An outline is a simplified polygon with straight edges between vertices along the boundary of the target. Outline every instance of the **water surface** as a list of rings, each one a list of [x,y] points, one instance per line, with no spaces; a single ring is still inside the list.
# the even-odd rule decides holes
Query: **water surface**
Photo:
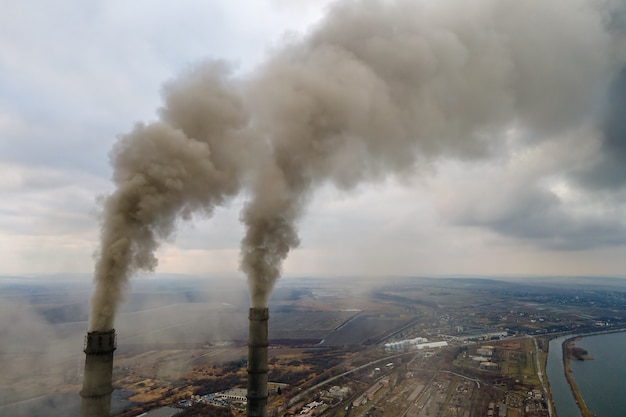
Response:
[[[574,379],[589,409],[598,417],[626,416],[626,332],[587,336],[575,342],[576,346],[586,349],[593,360],[585,361],[571,361],[570,365]],[[568,417],[566,413],[558,417]]]
[[[549,344],[548,361],[547,359],[546,371],[556,411],[558,417],[581,417],[580,411],[572,393],[569,385],[565,376],[562,355],[562,345],[564,341],[572,337],[572,335],[568,335],[552,339]]]

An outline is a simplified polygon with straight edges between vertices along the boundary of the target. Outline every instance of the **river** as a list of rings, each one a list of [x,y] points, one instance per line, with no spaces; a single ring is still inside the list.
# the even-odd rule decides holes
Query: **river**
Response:
[[[626,378],[626,361],[624,347],[626,347],[626,332],[587,336],[576,342],[576,346],[586,349],[593,360],[585,361],[571,361],[570,366],[578,388],[590,410],[598,417],[609,417],[622,416],[626,414],[626,396],[624,390],[624,382]]]
[[[580,412],[565,376],[562,358],[562,343],[573,335],[569,335],[552,339],[549,344],[548,361],[547,359],[546,371],[556,411],[558,417],[581,417]]]
[[[576,384],[589,409],[598,417],[612,417],[625,414],[626,406],[626,396],[623,389],[623,382],[626,378],[626,361],[624,355],[624,348],[626,344],[626,332],[582,336],[581,340],[575,342],[576,346],[586,349],[593,360],[585,361],[570,361],[570,367]],[[580,417],[580,413],[564,374],[562,358],[562,343],[574,335],[569,335],[550,340],[548,359],[546,370],[549,381],[556,410],[558,417]]]

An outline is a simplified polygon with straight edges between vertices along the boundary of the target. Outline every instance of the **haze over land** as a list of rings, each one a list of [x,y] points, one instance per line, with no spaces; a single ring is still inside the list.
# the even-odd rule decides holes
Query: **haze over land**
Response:
[[[526,336],[549,337],[564,333],[623,328],[626,319],[626,280],[613,278],[567,278],[525,277],[516,279],[399,277],[373,280],[358,278],[319,279],[311,277],[281,279],[270,300],[270,381],[290,383],[292,392],[346,370],[345,360],[352,358],[350,369],[373,360],[391,361],[385,358],[399,353],[386,351],[385,344],[420,337],[433,342],[448,341],[450,346],[434,363],[416,360],[419,371],[405,382],[424,386],[438,370],[449,370],[481,379],[481,389],[474,394],[473,410],[484,416],[488,402],[500,397],[485,395],[485,382],[503,380],[498,374],[478,373],[478,363],[465,357],[465,369],[451,358],[461,356],[468,345],[463,340],[486,334],[508,335],[502,342],[510,347],[525,339],[518,356],[526,368],[507,367],[512,389],[520,378],[529,384],[523,393],[539,384],[535,370],[524,357],[534,342]],[[244,280],[231,282],[203,277],[163,276],[135,278],[116,325],[118,340],[114,366],[114,408],[139,406],[143,408],[127,414],[135,416],[164,404],[174,404],[196,392],[201,395],[245,384],[245,368],[248,295]],[[85,354],[81,352],[88,317],[88,295],[92,289],[87,276],[17,279],[0,276],[0,364],[4,371],[0,386],[0,414],[23,417],[76,415]],[[404,408],[415,404],[402,395],[386,406]],[[503,364],[508,354],[504,350],[494,360]],[[527,380],[514,373],[522,370],[528,373]],[[385,415],[396,416],[402,414],[389,409]],[[380,363],[363,372],[369,375]],[[120,403],[119,396],[131,397]]]

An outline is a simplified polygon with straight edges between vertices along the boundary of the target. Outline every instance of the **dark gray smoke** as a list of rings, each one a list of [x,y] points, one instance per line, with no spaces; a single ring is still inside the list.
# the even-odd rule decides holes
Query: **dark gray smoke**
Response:
[[[176,220],[200,211],[210,216],[213,208],[244,190],[249,197],[240,217],[247,230],[241,246],[241,267],[248,277],[253,307],[263,307],[289,252],[299,244],[297,225],[315,189],[326,182],[347,190],[360,183],[412,172],[417,164],[445,157],[468,159],[482,158],[501,151],[506,131],[515,129],[532,142],[566,133],[590,121],[619,67],[611,31],[607,27],[606,10],[589,0],[516,1],[512,0],[431,1],[399,0],[364,0],[336,2],[322,21],[304,38],[291,40],[249,76],[234,78],[223,64],[201,65],[165,87],[161,122],[139,126],[120,139],[112,154],[117,190],[106,200],[101,252],[96,271],[97,287],[92,315],[92,330],[112,329],[113,314],[125,282],[134,271],[156,267],[154,252],[160,240],[172,233]]]

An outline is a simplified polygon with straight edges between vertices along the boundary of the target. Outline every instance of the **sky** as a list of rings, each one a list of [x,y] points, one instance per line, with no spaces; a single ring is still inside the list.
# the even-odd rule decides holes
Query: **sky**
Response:
[[[347,186],[326,182],[314,191],[299,223],[300,243],[283,264],[283,275],[349,276],[408,275],[622,275],[626,248],[626,173],[621,162],[626,153],[626,129],[619,123],[626,103],[626,81],[620,78],[623,54],[619,26],[604,30],[595,10],[565,10],[566,1],[556,0],[544,16],[557,16],[559,25],[539,16],[532,23],[502,14],[503,23],[524,41],[511,47],[517,54],[503,64],[498,54],[477,63],[475,80],[490,79],[486,85],[500,85],[499,75],[510,73],[499,66],[515,65],[520,83],[503,80],[515,101],[515,117],[501,129],[485,129],[489,144],[470,156],[441,151],[428,158],[416,158],[411,167]],[[328,12],[330,1],[251,0],[247,1],[95,1],[61,0],[54,2],[27,0],[3,3],[0,24],[0,274],[14,275],[92,272],[99,247],[101,200],[114,191],[110,153],[115,143],[138,122],[154,122],[164,104],[163,86],[205,60],[226,60],[243,78],[286,46],[312,34]],[[247,198],[244,192],[216,209],[210,218],[199,214],[178,222],[176,232],[165,239],[157,252],[158,272],[214,275],[238,273],[240,260],[239,245],[245,231],[238,218]],[[470,2],[447,1],[439,14],[445,27],[490,7],[493,2],[478,0]],[[459,88],[459,124],[476,111],[474,96],[504,101],[487,109],[507,108],[509,96],[471,94],[471,82]],[[443,63],[475,52],[468,46],[466,51],[450,52],[433,71],[446,71]],[[423,38],[433,42],[443,39],[425,30]],[[487,120],[509,120],[504,112]],[[524,11],[509,10],[511,16],[524,16]],[[471,40],[482,47],[491,40]],[[496,50],[485,46],[482,57]]]

